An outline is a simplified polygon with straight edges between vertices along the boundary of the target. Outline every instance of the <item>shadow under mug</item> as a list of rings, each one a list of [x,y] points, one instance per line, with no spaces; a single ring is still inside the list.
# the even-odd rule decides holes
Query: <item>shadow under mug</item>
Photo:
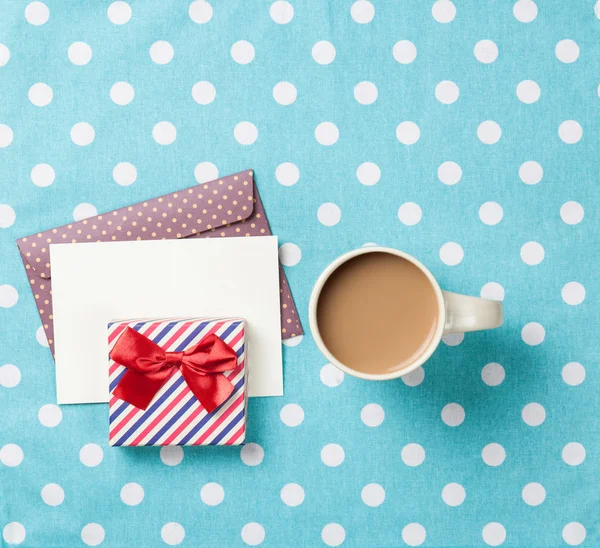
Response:
[[[395,249],[376,246],[370,246],[351,251],[341,256],[331,263],[320,275],[313,289],[309,304],[309,320],[311,332],[319,349],[331,363],[346,373],[367,380],[387,380],[397,378],[412,372],[426,362],[439,345],[443,335],[453,333],[459,333],[489,329],[501,326],[503,321],[503,306],[501,302],[477,297],[462,295],[441,290],[440,286],[429,270],[413,256]],[[324,284],[334,272],[343,264],[357,256],[373,252],[386,253],[398,256],[410,262],[420,269],[428,278],[435,292],[438,308],[438,324],[432,341],[422,354],[410,364],[395,371],[380,374],[366,373],[354,370],[336,359],[323,342],[319,329],[317,318],[317,305]]]

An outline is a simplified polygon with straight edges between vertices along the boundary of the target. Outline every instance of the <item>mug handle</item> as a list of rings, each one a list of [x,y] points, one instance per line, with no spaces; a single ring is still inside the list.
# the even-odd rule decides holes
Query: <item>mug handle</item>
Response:
[[[498,301],[463,295],[446,291],[442,291],[446,313],[445,323],[443,332],[444,334],[469,332],[494,328],[501,326],[503,322],[503,307],[502,302]]]

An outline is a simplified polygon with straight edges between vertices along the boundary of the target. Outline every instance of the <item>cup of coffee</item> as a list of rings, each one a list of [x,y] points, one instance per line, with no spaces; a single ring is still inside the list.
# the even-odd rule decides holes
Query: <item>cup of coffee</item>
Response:
[[[365,247],[345,254],[329,265],[317,280],[310,299],[309,316],[311,330],[318,347],[330,362],[346,373],[368,380],[388,380],[407,374],[419,367],[433,354],[444,334],[481,330],[499,327],[503,320],[503,310],[501,302],[443,291],[429,270],[415,258],[401,251],[382,247]]]

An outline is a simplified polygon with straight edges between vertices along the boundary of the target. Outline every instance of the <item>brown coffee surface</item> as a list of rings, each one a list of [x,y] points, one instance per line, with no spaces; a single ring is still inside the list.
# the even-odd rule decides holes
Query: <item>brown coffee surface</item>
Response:
[[[382,252],[369,252],[351,259],[338,268],[328,279],[322,289],[317,304],[317,320],[320,333],[324,343],[334,357],[343,364],[359,372],[375,374],[391,373],[409,365],[422,355],[433,339],[438,322],[438,308],[435,290],[426,275],[412,263],[398,256]]]

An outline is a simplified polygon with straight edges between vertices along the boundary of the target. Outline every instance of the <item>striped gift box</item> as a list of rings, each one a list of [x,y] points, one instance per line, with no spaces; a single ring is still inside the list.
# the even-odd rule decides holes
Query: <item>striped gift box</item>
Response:
[[[178,368],[161,388],[145,411],[115,397],[112,393],[127,368],[109,359],[109,377],[111,397],[109,407],[109,445],[115,446],[215,445],[239,445],[244,443],[246,426],[247,378],[245,363],[245,321],[239,319],[172,319],[119,321],[108,325],[109,352],[113,347],[120,335],[128,326],[150,339],[168,352],[180,352],[194,345],[207,335],[214,333],[235,350],[237,355],[237,366],[234,370],[223,373],[235,387],[234,392],[225,402],[209,414],[189,389]]]

